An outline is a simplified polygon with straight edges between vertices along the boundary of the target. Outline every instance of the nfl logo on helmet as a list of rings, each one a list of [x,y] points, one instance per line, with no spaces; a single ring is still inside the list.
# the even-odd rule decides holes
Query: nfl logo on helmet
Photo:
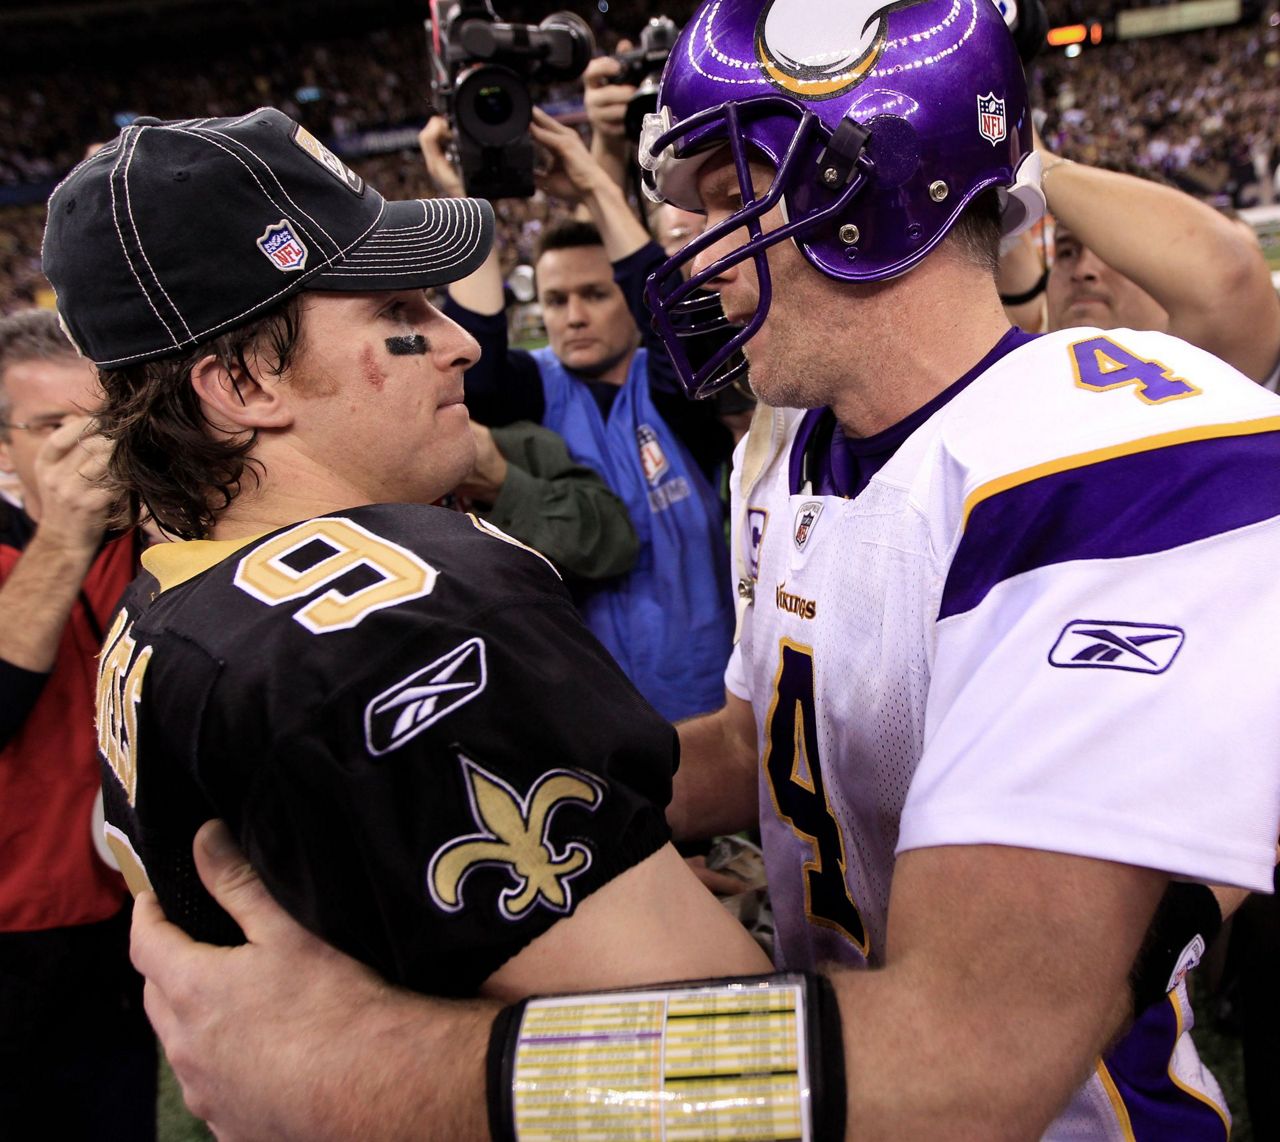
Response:
[[[282,219],[279,223],[268,227],[256,242],[258,247],[278,269],[288,272],[304,269],[309,251],[295,234],[287,220]]]
[[[1006,127],[1005,104],[1003,100],[996,97],[992,91],[985,96],[977,96],[979,127],[980,135],[994,146],[1006,138]]]

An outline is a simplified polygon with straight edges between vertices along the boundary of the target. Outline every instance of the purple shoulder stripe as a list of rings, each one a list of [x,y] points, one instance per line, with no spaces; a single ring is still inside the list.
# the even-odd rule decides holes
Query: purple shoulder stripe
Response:
[[[973,610],[1000,582],[1040,567],[1067,561],[1128,557],[1164,551],[1280,515],[1280,431],[1212,437],[1129,454],[1041,476],[993,494],[975,505],[946,578],[938,620]]]

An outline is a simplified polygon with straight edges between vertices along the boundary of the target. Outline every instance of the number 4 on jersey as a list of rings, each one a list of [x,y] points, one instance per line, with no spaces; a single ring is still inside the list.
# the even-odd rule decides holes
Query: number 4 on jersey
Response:
[[[1155,404],[1198,394],[1201,390],[1186,380],[1173,376],[1171,370],[1158,361],[1140,358],[1108,337],[1095,337],[1072,344],[1070,348],[1077,386],[1099,392],[1131,385],[1136,386],[1136,394],[1144,403]]]
[[[827,797],[819,752],[814,694],[814,664],[812,650],[783,638],[780,645],[780,664],[773,698],[766,722],[764,767],[776,813],[798,837],[812,846],[813,856],[804,865],[806,915],[811,922],[838,930],[866,955],[868,947],[864,926],[845,879],[847,863],[843,836]]]

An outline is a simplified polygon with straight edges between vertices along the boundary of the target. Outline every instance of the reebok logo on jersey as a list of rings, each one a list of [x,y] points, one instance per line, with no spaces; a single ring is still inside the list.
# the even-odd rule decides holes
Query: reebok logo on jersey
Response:
[[[380,756],[392,751],[483,692],[487,679],[484,641],[472,637],[429,665],[415,672],[377,696],[367,705],[364,716],[367,749],[372,756]]]
[[[1074,620],[1064,628],[1049,655],[1050,665],[1066,668],[1103,668],[1157,674],[1169,669],[1185,638],[1184,630],[1174,626],[1081,620]]]
[[[594,811],[602,799],[602,786],[587,774],[557,768],[540,775],[523,798],[509,783],[459,754],[472,814],[479,831],[453,839],[435,852],[428,867],[427,886],[434,903],[450,914],[464,908],[463,886],[470,873],[481,867],[503,868],[512,882],[499,895],[498,911],[506,920],[519,920],[539,903],[557,913],[568,913],[574,907],[570,881],[588,869],[593,859],[589,847],[576,841],[556,852],[550,837],[552,819],[560,807],[573,802]]]

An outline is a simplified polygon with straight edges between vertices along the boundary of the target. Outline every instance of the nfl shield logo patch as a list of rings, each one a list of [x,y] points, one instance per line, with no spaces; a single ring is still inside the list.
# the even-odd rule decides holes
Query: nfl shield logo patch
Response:
[[[810,501],[801,505],[797,513],[794,540],[797,550],[803,550],[807,544],[823,508],[823,504],[819,501]]]
[[[654,429],[647,424],[642,424],[636,430],[640,459],[645,478],[651,486],[655,486],[670,469],[670,464],[663,451]]]
[[[278,223],[268,227],[256,243],[258,247],[279,270],[287,272],[302,270],[305,266],[308,254],[307,248],[295,234],[290,224],[285,218]]]
[[[977,96],[979,129],[980,135],[994,146],[1006,138],[1007,131],[1006,126],[1005,101],[994,96],[992,91],[985,96]]]

